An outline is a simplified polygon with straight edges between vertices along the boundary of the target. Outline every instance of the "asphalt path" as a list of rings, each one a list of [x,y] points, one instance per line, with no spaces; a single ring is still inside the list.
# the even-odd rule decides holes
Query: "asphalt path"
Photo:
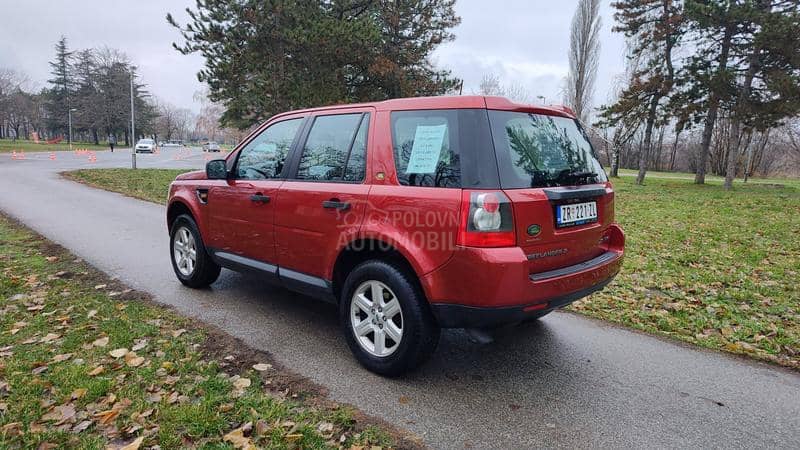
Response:
[[[331,399],[352,405],[415,433],[433,448],[586,448],[590,447],[711,448],[800,448],[800,373],[715,352],[702,350],[566,313],[555,312],[535,325],[505,329],[491,345],[473,344],[461,330],[445,331],[433,359],[418,371],[401,379],[384,379],[362,369],[351,356],[339,332],[333,307],[226,270],[210,290],[195,291],[182,287],[174,277],[170,264],[163,206],[91,188],[60,178],[58,171],[87,167],[128,167],[131,161],[129,151],[97,152],[97,162],[91,164],[86,156],[59,153],[53,162],[48,155],[27,153],[24,161],[11,160],[10,154],[0,154],[0,209],[113,276],[192,317],[220,327],[254,347],[268,351],[289,368],[328,388]],[[138,167],[201,168],[206,158],[198,149],[181,152],[167,148],[158,155],[139,155]]]

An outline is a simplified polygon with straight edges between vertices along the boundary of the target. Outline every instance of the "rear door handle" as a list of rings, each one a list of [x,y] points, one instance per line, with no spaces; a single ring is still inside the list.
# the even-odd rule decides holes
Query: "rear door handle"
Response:
[[[330,209],[346,210],[350,208],[350,202],[342,202],[337,199],[330,199],[332,200],[323,201],[322,204],[323,208]]]
[[[250,200],[254,202],[267,203],[269,203],[270,199],[270,197],[265,195],[263,195],[260,193],[256,193],[250,197]]]

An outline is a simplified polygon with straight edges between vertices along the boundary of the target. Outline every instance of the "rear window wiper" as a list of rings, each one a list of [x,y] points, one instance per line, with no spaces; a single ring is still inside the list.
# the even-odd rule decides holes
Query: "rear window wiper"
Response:
[[[597,173],[590,171],[570,171],[570,169],[565,169],[560,171],[554,181],[561,183],[566,183],[575,180],[575,181],[597,177]]]

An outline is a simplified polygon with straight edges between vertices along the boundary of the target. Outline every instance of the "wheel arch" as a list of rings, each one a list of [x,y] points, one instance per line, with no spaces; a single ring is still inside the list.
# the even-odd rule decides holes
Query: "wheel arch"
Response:
[[[380,260],[389,262],[413,277],[413,281],[422,289],[418,271],[415,267],[411,258],[398,246],[381,239],[368,237],[353,240],[341,248],[338,254],[333,267],[331,277],[333,293],[338,302],[341,296],[341,291],[348,274],[360,263],[370,260]]]

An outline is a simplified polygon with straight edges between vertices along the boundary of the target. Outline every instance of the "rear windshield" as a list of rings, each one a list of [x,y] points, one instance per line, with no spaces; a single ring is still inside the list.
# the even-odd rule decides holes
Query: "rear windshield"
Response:
[[[575,120],[569,118],[520,112],[496,111],[489,111],[489,116],[502,188],[508,189],[588,184],[608,181],[605,173],[586,135]]]
[[[449,109],[447,110],[421,110],[392,112],[391,116],[392,136],[395,163],[399,184],[411,186],[453,188],[496,188],[499,182],[493,150],[486,109]]]

